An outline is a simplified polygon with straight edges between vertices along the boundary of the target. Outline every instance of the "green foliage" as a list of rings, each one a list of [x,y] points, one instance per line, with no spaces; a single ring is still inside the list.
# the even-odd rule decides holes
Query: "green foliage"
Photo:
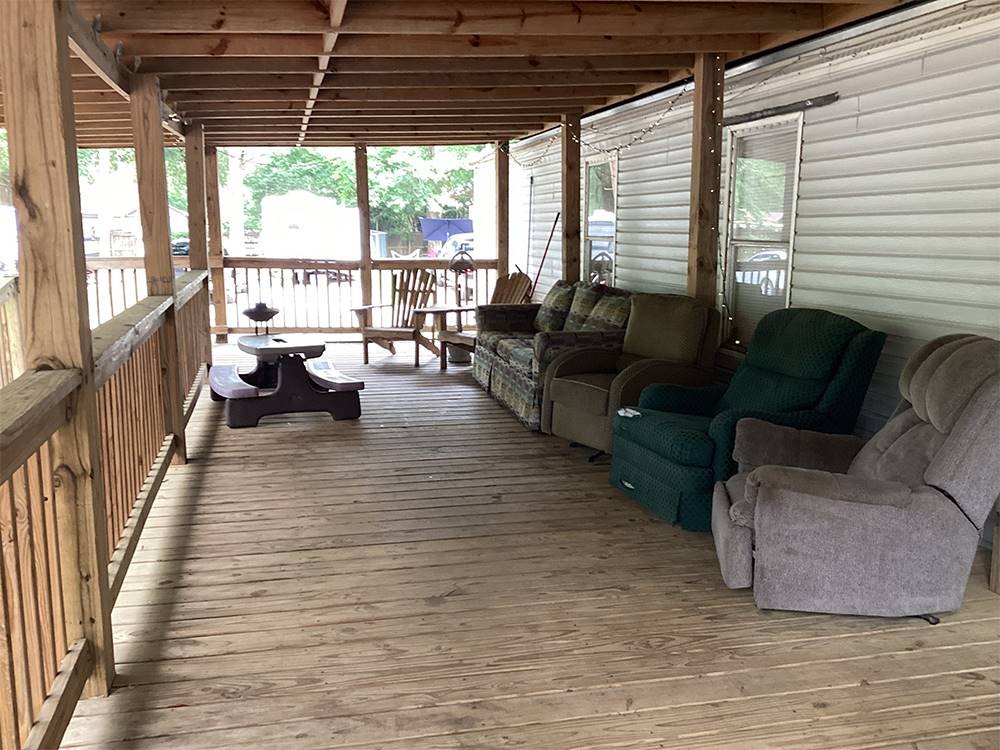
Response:
[[[370,149],[369,157],[371,209],[373,228],[393,233],[405,234],[419,231],[419,217],[424,216],[438,216],[446,218],[468,217],[472,201],[474,175],[473,162],[480,149],[476,146],[449,146],[445,147],[385,147]]]
[[[452,147],[372,148],[369,152],[369,183],[372,227],[395,234],[406,234],[419,231],[419,216],[467,217],[472,202],[474,173],[472,163],[480,148],[475,146],[450,146]],[[306,190],[315,194],[336,199],[341,205],[356,206],[355,178],[353,158],[307,148],[297,148],[275,153],[250,170],[244,182],[247,193],[245,208],[247,229],[260,230],[261,201],[269,195],[282,195],[294,190]]]
[[[341,205],[354,206],[356,202],[354,164],[343,158],[331,158],[312,149],[297,148],[276,153],[253,169],[245,178],[244,183],[247,195],[245,203],[245,219],[247,229],[260,230],[262,200],[269,195],[282,195],[295,190],[305,190],[320,196],[335,198]]]
[[[172,207],[186,211],[187,206],[186,183],[186,169],[184,151],[180,148],[168,148],[164,150],[168,190],[168,202]],[[78,172],[81,180],[93,184],[99,176],[100,162],[98,151],[94,149],[79,149],[78,154]],[[135,171],[135,151],[130,148],[109,149],[108,155],[111,171],[126,170]]]
[[[736,162],[734,193],[734,236],[740,239],[753,239],[768,240],[781,236],[783,222],[787,217],[776,223],[774,217],[783,213],[785,202],[787,165],[783,162],[761,159],[739,158]]]
[[[369,155],[369,177],[373,228],[400,234],[418,232],[420,216],[468,217],[473,197],[474,161],[481,149],[476,146],[449,146],[443,147],[371,148]],[[343,205],[356,206],[355,180],[353,159],[306,148],[277,151],[251,169],[245,179],[247,228],[259,230],[261,200],[268,195],[280,195],[299,189],[335,199]],[[175,207],[186,211],[186,173],[183,149],[171,148],[165,150],[169,203]],[[79,178],[92,184],[97,180],[101,162],[97,150],[82,149],[78,152]],[[6,131],[0,129],[0,200],[5,194],[9,202],[9,171]],[[135,156],[133,149],[111,149],[107,160],[113,172],[122,169],[134,170]],[[228,179],[228,158],[220,151],[220,181],[225,185]]]

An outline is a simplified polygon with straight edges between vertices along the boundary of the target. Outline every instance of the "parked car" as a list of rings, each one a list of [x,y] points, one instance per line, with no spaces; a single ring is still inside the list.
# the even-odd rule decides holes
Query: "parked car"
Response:
[[[175,256],[188,256],[190,252],[190,241],[188,237],[184,237],[171,241],[171,254]]]
[[[775,248],[760,251],[751,256],[746,260],[737,262],[734,276],[736,284],[747,284],[759,286],[761,295],[766,296],[773,296],[784,293],[788,271],[788,251],[781,249]]]

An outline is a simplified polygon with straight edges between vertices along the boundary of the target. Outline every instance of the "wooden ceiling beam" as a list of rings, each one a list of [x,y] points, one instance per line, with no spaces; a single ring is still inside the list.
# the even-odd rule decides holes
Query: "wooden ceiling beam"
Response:
[[[480,73],[633,71],[691,68],[695,57],[690,54],[634,55],[625,54],[598,56],[549,56],[464,58],[460,59],[428,57],[418,58],[336,58],[331,60],[327,70],[336,73],[428,73],[445,72]],[[308,57],[163,57],[139,58],[138,71],[156,73],[162,76],[191,74],[212,75],[265,73],[282,74],[311,74],[317,71],[317,59]]]
[[[464,123],[426,124],[417,125],[408,123],[398,124],[331,125],[324,123],[311,123],[309,132],[318,134],[365,133],[375,132],[400,134],[409,133],[425,134],[430,133],[523,133],[542,126],[542,123],[529,123],[525,125],[508,123],[500,124],[481,123],[471,120]],[[263,133],[299,133],[298,124],[257,124],[248,122],[236,125],[206,127],[206,134]]]
[[[66,4],[64,12],[70,50],[109,88],[120,98],[130,99],[133,82],[131,73],[120,64],[117,56],[111,52],[98,36],[93,27],[86,24],[73,4]],[[183,124],[178,116],[165,103],[161,102],[161,119],[164,128],[178,136],[183,136]]]
[[[334,139],[323,138],[317,139],[307,136],[304,142],[299,142],[297,138],[285,139],[263,139],[259,138],[241,139],[222,138],[209,140],[209,145],[220,147],[237,147],[286,148],[298,146],[315,147],[352,147],[356,145],[367,145],[374,148],[382,146],[412,147],[421,146],[470,145],[481,145],[498,139],[488,138],[479,135],[474,137],[459,137],[402,138],[386,136],[375,136],[353,139],[338,138]]]
[[[337,119],[362,117],[391,119],[409,117],[425,117],[438,119],[472,117],[494,117],[500,119],[532,119],[556,117],[568,109],[578,113],[584,111],[581,106],[561,108],[557,106],[529,105],[507,106],[471,105],[459,108],[455,106],[434,108],[396,103],[390,107],[359,106],[354,105],[332,109],[317,107],[312,115],[319,119]],[[297,117],[299,112],[290,108],[274,109],[241,107],[226,110],[220,102],[218,110],[210,104],[187,108],[183,111],[189,117],[200,121],[209,120],[237,120],[242,118],[285,119]],[[96,113],[92,117],[104,117],[107,115]]]
[[[743,52],[757,50],[760,36],[754,33],[650,36],[551,37],[407,35],[404,45],[396,35],[342,35],[331,55],[333,59],[359,57],[523,57],[693,53],[717,50],[721,52]],[[296,57],[324,55],[323,35],[271,34],[106,34],[108,41],[122,41],[127,55],[138,55],[143,59],[157,57],[222,57],[226,56],[253,57]]]
[[[76,0],[81,13],[90,18],[101,15],[103,31],[110,34],[193,34],[220,33],[234,35],[339,33],[344,34],[535,35],[548,38],[566,35],[641,35],[803,31],[815,28],[821,23],[822,7],[814,3],[732,2],[602,2],[576,3],[566,0],[513,3],[425,0],[352,0],[349,11],[331,19],[320,3],[279,0],[255,0],[246,3],[194,2],[187,0]],[[331,0],[330,9],[337,11],[345,0]]]
[[[539,36],[549,38],[564,36],[630,36],[743,33],[748,32],[807,31],[822,26],[822,7],[815,4],[778,4],[770,2],[729,3],[689,2],[683,4],[646,2],[594,2],[581,5],[573,2],[490,3],[486,2],[440,2],[436,0],[354,0],[340,28],[343,34],[402,34]]]
[[[166,57],[138,58],[137,69],[142,72],[155,73],[161,76],[175,74],[200,74],[204,75],[256,73],[261,74],[310,74],[320,71],[318,58],[314,57]]]
[[[646,71],[585,71],[574,73],[441,73],[409,74],[385,73],[366,74],[360,73],[328,73],[320,85],[319,89],[359,89],[382,88],[475,87],[480,88],[538,86],[582,86],[616,84],[634,84],[666,81],[670,75],[667,70],[650,70]],[[164,76],[160,79],[163,89],[171,92],[209,90],[283,89],[309,89],[315,86],[312,76],[239,74],[206,76],[193,74]],[[101,90],[83,86],[82,81],[77,90]]]
[[[396,35],[344,35],[333,57],[421,57],[558,56],[569,56],[694,53],[714,50],[742,52],[756,50],[759,44],[759,35],[755,33],[732,33],[650,36],[576,36],[570,37],[457,35],[453,36],[408,34],[403,45]]]
[[[495,87],[465,88],[461,87],[447,88],[432,87],[424,88],[402,88],[390,87],[378,89],[322,89],[318,101],[410,101],[457,100],[463,102],[475,101],[522,100],[543,100],[549,97],[598,102],[610,96],[631,94],[635,90],[635,86],[610,84],[601,86]]]
[[[545,101],[550,98],[599,103],[609,96],[632,94],[634,86],[620,85],[577,87],[513,87],[485,88],[423,88],[345,89],[324,89],[316,102],[354,102],[355,107],[367,102],[453,102],[459,105],[472,101],[525,101],[532,102]],[[187,103],[196,102],[303,102],[304,107],[305,96],[289,99],[290,92],[283,90],[250,89],[223,91],[182,91],[171,94],[171,98],[179,110],[184,110]],[[84,101],[101,94],[85,92],[79,95]]]
[[[210,0],[158,0],[151,2],[144,0],[75,0],[79,12],[88,18],[101,17],[103,31],[113,33],[121,32],[138,33],[188,33],[219,32],[236,34],[299,33],[321,33],[330,29],[328,11],[318,2],[301,2],[285,0],[251,0],[247,2],[214,2]]]
[[[206,57],[210,58],[227,56],[250,57],[297,57],[310,56],[317,58],[324,53],[322,34],[307,35],[303,34],[256,34],[129,34],[105,33],[104,38],[111,43],[123,43],[125,54],[131,56],[139,55],[142,60],[154,57]]]
[[[467,112],[471,113],[487,111],[495,111],[509,113],[541,110],[573,113],[578,112],[582,113],[586,104],[575,98],[559,98],[550,96],[539,100],[505,101],[481,100],[472,101],[452,100],[427,100],[419,102],[375,101],[361,103],[348,101],[317,101],[316,111],[333,111],[356,110],[360,107],[366,112],[379,111],[411,111],[415,110],[428,111]]]
[[[315,124],[369,125],[407,123],[414,124],[464,124],[468,123],[524,127],[529,128],[533,125],[542,125],[546,119],[551,119],[553,115],[537,116],[509,116],[494,114],[474,115],[465,115],[458,113],[448,116],[411,115],[411,116],[360,115],[349,117],[334,117],[314,111],[311,122]],[[218,130],[238,127],[245,123],[253,123],[257,125],[284,125],[300,122],[300,117],[293,115],[271,116],[247,113],[246,117],[237,119],[229,117],[218,117],[199,115],[198,122],[203,123],[207,130]],[[90,122],[118,122],[118,120],[90,120]]]

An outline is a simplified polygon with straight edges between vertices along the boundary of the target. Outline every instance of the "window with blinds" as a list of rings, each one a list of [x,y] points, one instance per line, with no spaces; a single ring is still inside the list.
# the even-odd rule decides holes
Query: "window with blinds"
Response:
[[[729,204],[726,218],[725,281],[724,297],[727,308],[727,340],[735,346],[745,346],[759,321],[766,313],[787,306],[798,174],[799,146],[801,138],[800,115],[794,118],[730,130],[730,161],[727,172]]]

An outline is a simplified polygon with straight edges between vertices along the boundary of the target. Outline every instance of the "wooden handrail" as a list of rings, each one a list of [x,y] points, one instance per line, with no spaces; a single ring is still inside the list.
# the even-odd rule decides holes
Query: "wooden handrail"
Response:
[[[45,750],[58,746],[72,716],[94,663],[94,655],[92,645],[85,639],[79,639],[71,644],[61,664],[58,675],[52,685],[48,696],[40,709],[38,719],[27,738],[22,750]]]
[[[290,259],[286,259],[255,257],[233,257],[225,256],[223,260],[223,268],[275,269],[288,270],[329,270],[344,271],[361,270],[361,261]]]
[[[91,256],[86,258],[86,267],[88,271],[112,269],[145,269],[144,256]],[[175,268],[186,268],[189,264],[188,256],[172,256],[172,262]]]
[[[450,264],[450,259],[440,258],[421,258],[417,259],[372,259],[373,270],[397,270],[414,269],[447,270]],[[498,268],[498,259],[475,259],[475,268],[483,270]]]
[[[62,426],[66,423],[68,418],[67,401],[82,381],[82,373],[76,369],[32,371],[24,373],[0,390],[0,483],[4,482],[44,443]]]
[[[348,260],[296,259],[253,257],[236,257],[226,256],[223,260],[223,268],[234,268],[296,270],[338,270],[342,271],[361,270],[361,261]],[[400,270],[418,268],[433,270],[448,270],[450,260],[443,258],[428,258],[408,259],[388,258],[386,259],[372,259],[373,270]],[[475,260],[477,269],[497,269],[499,261],[495,258]]]
[[[175,283],[176,289],[174,296],[175,306],[178,310],[182,307],[200,291],[204,288],[205,281],[208,277],[208,270],[193,270],[187,272],[176,279]]]
[[[113,604],[119,594],[124,578],[139,542],[149,512],[171,462],[176,443],[176,434],[167,434],[164,439],[159,453],[149,472],[145,483],[135,503],[133,512],[130,516],[121,540],[110,559],[108,567],[109,593]]]
[[[93,353],[95,365],[95,382],[98,388],[109,380],[114,373],[131,355],[134,350],[154,333],[163,323],[167,312],[173,304],[173,299],[168,296],[155,296],[145,298],[97,328],[93,332]]]

